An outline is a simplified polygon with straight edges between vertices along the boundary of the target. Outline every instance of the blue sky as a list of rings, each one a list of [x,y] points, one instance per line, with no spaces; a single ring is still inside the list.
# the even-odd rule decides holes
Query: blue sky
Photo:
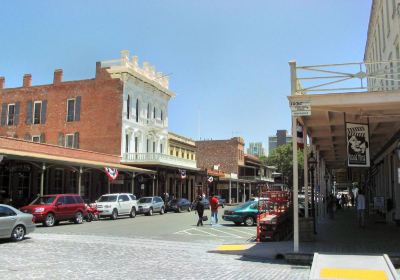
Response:
[[[195,139],[221,139],[242,136],[246,142],[263,142],[266,149],[268,136],[275,135],[277,129],[290,129],[290,112],[286,96],[290,95],[289,60],[295,59],[299,65],[306,65],[362,61],[366,40],[371,0],[256,0],[185,0],[103,1],[99,0],[39,1],[14,1],[3,1],[0,13],[0,76],[6,76],[6,87],[21,86],[23,73],[31,73],[33,85],[51,83],[54,69],[60,68],[64,69],[64,80],[73,80],[94,77],[96,61],[118,58],[120,50],[126,49],[139,56],[139,62],[148,61],[161,71],[170,75],[170,89],[178,94],[169,104],[169,127],[171,131]]]

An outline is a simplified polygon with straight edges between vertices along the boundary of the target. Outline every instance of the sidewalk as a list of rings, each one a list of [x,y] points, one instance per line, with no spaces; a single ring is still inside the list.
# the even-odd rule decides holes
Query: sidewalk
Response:
[[[374,216],[366,216],[366,228],[359,228],[357,223],[356,210],[352,208],[338,210],[333,221],[327,217],[321,221],[317,221],[317,234],[314,242],[301,242],[299,248],[299,253],[293,253],[293,241],[273,242],[256,243],[247,249],[238,251],[225,251],[221,252],[241,255],[247,257],[265,259],[270,259],[285,258],[288,262],[308,264],[311,263],[314,252],[323,253],[348,254],[372,254],[377,255],[388,254],[396,267],[400,264],[400,227],[390,224],[377,223],[377,218]]]

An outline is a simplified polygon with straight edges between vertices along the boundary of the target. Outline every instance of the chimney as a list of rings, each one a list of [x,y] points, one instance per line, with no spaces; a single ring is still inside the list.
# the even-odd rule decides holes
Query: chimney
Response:
[[[5,82],[5,77],[2,77],[1,75],[0,80],[0,90],[4,88]]]
[[[54,72],[53,84],[58,84],[62,82],[63,69],[62,71],[62,69],[56,69]]]
[[[23,77],[23,87],[29,87],[31,86],[31,82],[32,78],[31,74],[25,74]]]

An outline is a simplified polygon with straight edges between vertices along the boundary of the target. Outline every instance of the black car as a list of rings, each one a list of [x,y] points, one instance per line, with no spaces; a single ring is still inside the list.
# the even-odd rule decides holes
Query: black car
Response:
[[[202,202],[204,206],[204,209],[210,209],[210,207],[209,200],[205,198],[204,199],[203,197]],[[194,201],[192,204],[192,210],[194,210],[196,205],[197,201]]]
[[[167,211],[170,211],[181,212],[186,210],[190,212],[191,210],[191,202],[188,200],[184,198],[177,198],[179,199],[174,199],[169,201],[167,204]]]

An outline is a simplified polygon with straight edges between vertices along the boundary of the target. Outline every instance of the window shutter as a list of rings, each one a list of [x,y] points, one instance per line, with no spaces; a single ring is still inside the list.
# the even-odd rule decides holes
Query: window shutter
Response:
[[[74,135],[74,148],[79,149],[79,132],[76,132]]]
[[[7,117],[8,105],[7,103],[3,103],[2,105],[1,120],[1,126],[5,126],[6,125]]]
[[[28,141],[32,141],[32,138],[30,134],[28,133],[27,132],[24,136],[24,140]]]
[[[14,120],[14,124],[16,127],[19,123],[20,106],[20,102],[16,102],[15,105],[15,111]]]
[[[61,132],[58,134],[58,145],[61,146],[65,146],[64,134]]]
[[[41,133],[40,138],[40,143],[45,143],[45,134],[43,133]]]
[[[75,119],[73,120],[78,121],[80,120],[80,115],[81,101],[81,97],[79,96],[76,97],[75,112]]]
[[[47,100],[43,100],[42,102],[41,113],[41,124],[45,124],[46,123],[46,119],[47,105]]]
[[[32,114],[33,102],[31,101],[27,101],[26,118],[25,122],[27,125],[32,124]]]

